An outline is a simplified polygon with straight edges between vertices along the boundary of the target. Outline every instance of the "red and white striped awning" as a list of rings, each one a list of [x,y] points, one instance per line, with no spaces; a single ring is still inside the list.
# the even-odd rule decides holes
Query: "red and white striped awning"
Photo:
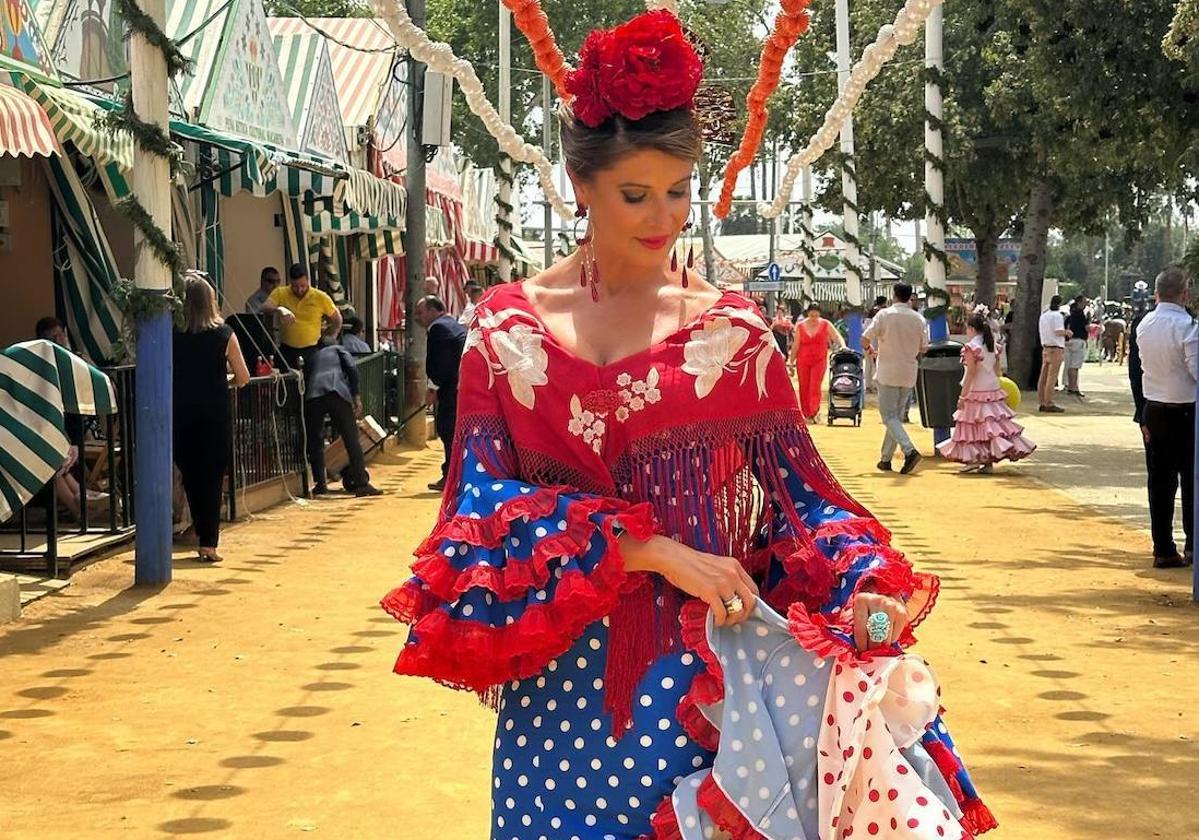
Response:
[[[499,252],[496,245],[478,239],[466,238],[466,251],[464,258],[467,263],[498,263],[499,257]]]
[[[12,87],[0,84],[0,155],[27,156],[50,156],[58,153],[58,145],[54,131],[48,116],[38,103],[28,95]]]

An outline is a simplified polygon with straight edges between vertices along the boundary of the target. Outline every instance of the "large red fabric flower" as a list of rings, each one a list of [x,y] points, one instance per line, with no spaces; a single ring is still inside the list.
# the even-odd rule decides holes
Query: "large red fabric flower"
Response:
[[[652,113],[691,107],[702,76],[702,61],[672,12],[661,9],[642,14],[611,30],[597,30],[589,34],[580,52],[579,66],[566,79],[567,88],[574,97],[574,115],[589,127],[596,128],[616,114],[631,120],[639,120]]]

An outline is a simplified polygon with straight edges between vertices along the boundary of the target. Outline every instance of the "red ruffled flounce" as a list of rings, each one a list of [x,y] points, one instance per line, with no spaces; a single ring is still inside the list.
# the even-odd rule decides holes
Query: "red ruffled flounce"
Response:
[[[642,575],[627,575],[613,529],[616,520],[637,539],[646,540],[654,533],[654,522],[649,505],[623,506],[604,499],[572,500],[567,508],[567,530],[544,539],[530,558],[502,569],[475,566],[463,571],[454,569],[437,550],[444,539],[498,541],[497,524],[525,516],[542,516],[557,508],[558,493],[551,489],[511,500],[488,521],[456,517],[442,524],[421,549],[434,551],[417,560],[418,577],[386,595],[381,606],[396,619],[412,625],[409,643],[402,649],[394,669],[398,674],[428,677],[451,687],[481,692],[508,680],[529,678],[541,671],[549,661],[565,652],[589,624],[611,613],[624,592],[640,583]],[[454,616],[441,608],[472,587],[481,587],[508,598],[543,588],[553,571],[548,567],[552,559],[583,554],[597,532],[607,541],[607,549],[590,573],[570,569],[560,576],[551,601],[530,603],[517,621],[500,627]],[[598,527],[588,518],[597,513],[613,513]]]

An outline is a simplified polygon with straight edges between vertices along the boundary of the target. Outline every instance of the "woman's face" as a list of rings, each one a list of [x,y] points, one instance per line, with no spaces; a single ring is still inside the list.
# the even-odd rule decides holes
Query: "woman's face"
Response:
[[[654,267],[665,262],[690,213],[692,162],[654,150],[642,150],[626,155],[610,168],[595,173],[588,182],[575,181],[576,197],[588,210],[588,217],[598,250],[632,266]]]
[[[820,310],[816,309],[810,309],[806,314],[806,318],[810,323],[814,323],[820,320],[821,316]]]

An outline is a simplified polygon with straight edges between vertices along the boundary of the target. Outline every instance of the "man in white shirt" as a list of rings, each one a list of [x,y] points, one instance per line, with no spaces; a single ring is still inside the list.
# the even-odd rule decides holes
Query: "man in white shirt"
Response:
[[[1145,440],[1150,513],[1155,568],[1173,568],[1193,564],[1193,554],[1195,407],[1199,352],[1199,327],[1184,306],[1190,300],[1189,277],[1181,267],[1169,266],[1157,276],[1155,283],[1157,307],[1140,321],[1135,330],[1135,339],[1143,371],[1142,385],[1144,400],[1141,429]],[[1181,480],[1185,545],[1183,556],[1178,554],[1173,531],[1175,499]]]
[[[905,458],[901,473],[910,474],[922,458],[911,441],[903,425],[902,414],[916,383],[919,357],[927,348],[928,340],[925,319],[911,307],[913,289],[908,283],[895,284],[893,305],[879,312],[863,336],[863,348],[868,352],[875,352],[879,410],[886,429],[878,468],[883,471],[892,471],[891,461],[897,446],[902,449]]]
[[[474,316],[477,305],[483,296],[484,290],[478,282],[471,280],[465,284],[464,289],[467,295],[468,301],[461,314],[457,319],[460,324],[469,328]]]
[[[1038,384],[1038,392],[1041,412],[1052,413],[1064,413],[1064,409],[1054,404],[1054,394],[1058,376],[1065,356],[1066,339],[1070,332],[1065,325],[1065,318],[1060,311],[1062,300],[1061,295],[1054,295],[1047,310],[1039,318],[1039,333],[1042,350],[1042,364]]]

